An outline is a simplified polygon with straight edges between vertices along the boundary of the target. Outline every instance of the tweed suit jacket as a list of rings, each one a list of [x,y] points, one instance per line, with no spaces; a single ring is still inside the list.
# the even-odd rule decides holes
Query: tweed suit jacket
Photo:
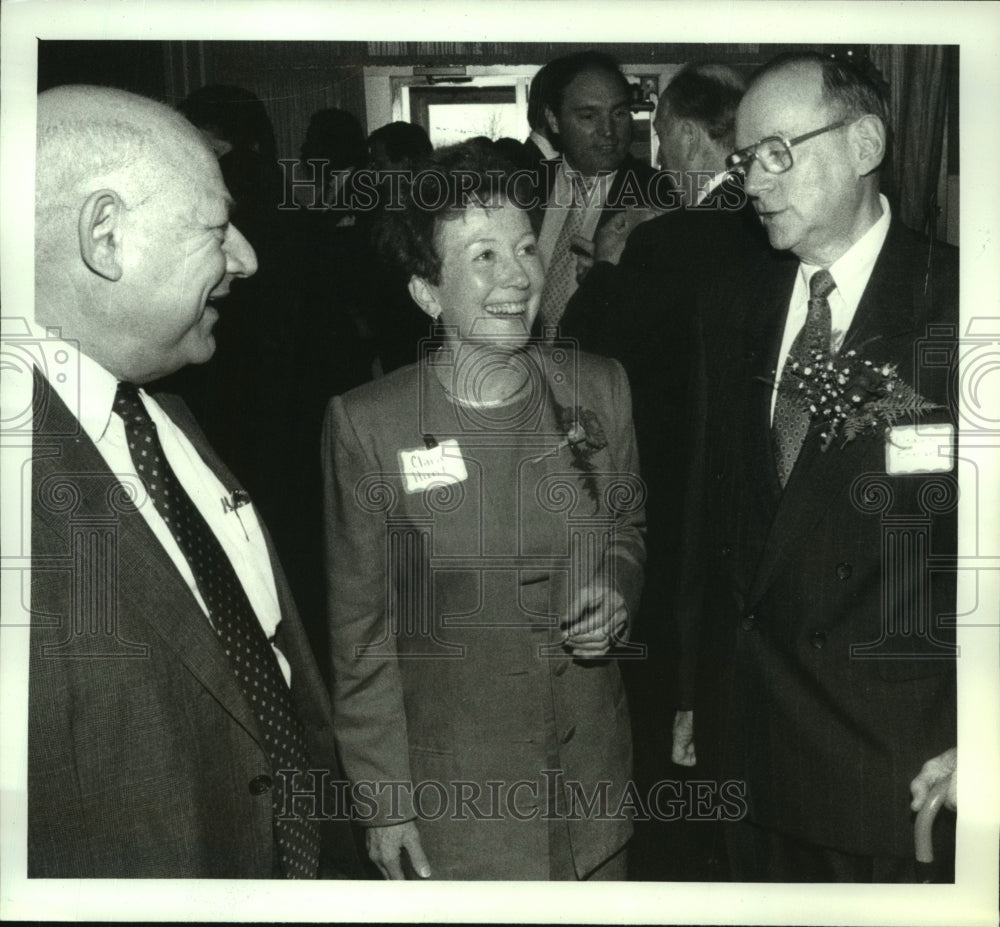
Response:
[[[32,488],[32,572],[29,689],[28,872],[31,877],[270,878],[277,872],[271,801],[271,768],[256,718],[203,611],[138,510],[128,501],[122,484],[56,392],[36,372]],[[281,610],[276,641],[292,668],[292,699],[306,732],[314,768],[328,770],[331,781],[341,778],[334,753],[329,702],[278,561],[267,538]],[[239,488],[238,482],[214,454],[184,404],[174,396],[155,397],[226,487]],[[324,844],[320,875],[352,873],[356,857],[347,823],[333,820],[320,825]]]
[[[865,435],[822,451],[818,434],[809,434],[784,490],[778,481],[770,433],[770,402],[786,313],[799,263],[786,255],[755,260],[736,290],[700,318],[696,418],[701,422],[688,520],[692,532],[679,611],[688,656],[700,649],[700,668],[687,661],[683,683],[688,707],[694,704],[698,763],[719,776],[745,782],[750,819],[808,843],[865,855],[912,856],[913,841],[909,783],[925,761],[955,745],[954,567],[957,487],[953,456],[942,472],[887,473],[885,437]],[[894,220],[840,352],[896,366],[902,379],[942,407],[919,421],[927,424],[955,422],[951,380],[957,352],[957,251],[920,240]]]
[[[528,390],[523,406],[503,409],[490,421],[450,403],[427,363],[407,367],[331,401],[324,436],[329,563],[328,574],[336,733],[351,783],[401,783],[395,807],[386,793],[371,800],[369,823],[380,825],[415,818],[435,878],[548,879],[548,810],[565,788],[607,789],[609,812],[579,813],[567,823],[577,875],[583,876],[622,847],[632,830],[628,814],[616,815],[631,768],[631,741],[625,694],[616,660],[573,660],[561,646],[559,630],[577,553],[588,577],[602,561],[632,612],[642,589],[643,517],[627,381],[617,362],[551,348],[535,348],[547,377]],[[560,404],[585,407],[595,413],[607,437],[606,447],[592,457],[596,492],[591,497],[554,422],[547,389]],[[428,439],[456,443],[466,476],[438,489],[407,491],[408,460],[424,451]],[[456,816],[456,797],[465,787],[479,799]],[[614,507],[612,484],[623,490],[622,506]],[[437,795],[420,806],[418,788]]]

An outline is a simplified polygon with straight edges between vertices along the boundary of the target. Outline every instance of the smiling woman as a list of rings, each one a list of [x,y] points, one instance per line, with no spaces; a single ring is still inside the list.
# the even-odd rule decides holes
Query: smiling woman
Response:
[[[411,178],[403,210],[386,210],[380,244],[406,273],[414,302],[440,324],[441,340],[417,363],[331,401],[324,430],[329,618],[338,742],[352,786],[367,797],[353,811],[365,826],[369,856],[386,878],[523,879],[623,878],[631,820],[599,797],[626,787],[632,769],[629,718],[615,653],[625,645],[625,629],[642,587],[644,517],[627,381],[618,362],[575,353],[567,343],[540,344],[530,338],[544,279],[529,214],[516,206],[512,170],[486,141],[443,150]]]

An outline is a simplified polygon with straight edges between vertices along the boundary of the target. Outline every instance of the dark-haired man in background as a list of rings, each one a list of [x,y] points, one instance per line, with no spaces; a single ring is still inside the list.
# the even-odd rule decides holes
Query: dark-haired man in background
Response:
[[[564,156],[552,172],[542,172],[539,197],[546,207],[539,237],[539,249],[546,267],[546,283],[538,320],[543,327],[557,325],[577,284],[577,253],[585,255],[589,266],[592,239],[598,227],[626,208],[645,205],[654,169],[628,154],[632,137],[630,85],[613,59],[597,51],[587,51],[553,60],[546,65],[542,91],[551,139]]]
[[[732,876],[739,881],[914,881],[912,813],[937,781],[954,783],[956,726],[953,633],[946,625],[955,608],[955,570],[930,570],[927,554],[953,556],[956,542],[953,414],[948,382],[957,339],[957,255],[953,248],[920,240],[899,224],[879,190],[879,169],[886,152],[886,107],[877,87],[850,67],[813,54],[778,58],[755,76],[737,111],[736,152],[728,161],[746,174],[746,190],[777,254],[747,261],[735,288],[720,288],[698,326],[697,465],[688,520],[690,546],[679,618],[689,633],[687,655],[700,634],[701,663],[694,724],[698,764],[721,779],[745,783],[747,815],[726,829]],[[893,400],[885,385],[892,372],[940,408],[918,420],[908,411],[850,438],[845,426],[826,448],[829,423],[847,404],[856,411]],[[795,395],[796,371],[808,379],[819,366],[832,362],[847,392],[837,400],[817,391],[815,418]],[[674,755],[694,760],[690,714],[678,729]]]

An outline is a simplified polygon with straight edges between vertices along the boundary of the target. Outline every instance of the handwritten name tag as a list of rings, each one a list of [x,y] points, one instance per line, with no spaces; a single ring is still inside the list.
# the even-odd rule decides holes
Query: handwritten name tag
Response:
[[[466,480],[468,475],[457,439],[445,439],[431,449],[423,447],[398,451],[401,472],[404,476],[406,492],[410,494],[423,491],[433,486],[458,483]]]
[[[886,439],[886,473],[892,475],[943,472],[951,471],[954,467],[954,427],[950,424],[910,425],[891,428]]]

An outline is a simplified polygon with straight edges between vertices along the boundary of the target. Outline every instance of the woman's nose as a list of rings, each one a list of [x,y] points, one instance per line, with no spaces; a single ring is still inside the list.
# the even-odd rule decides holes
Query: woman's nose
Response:
[[[500,270],[500,281],[501,285],[521,289],[526,288],[529,283],[528,275],[521,263],[517,258],[513,256],[503,261]]]

